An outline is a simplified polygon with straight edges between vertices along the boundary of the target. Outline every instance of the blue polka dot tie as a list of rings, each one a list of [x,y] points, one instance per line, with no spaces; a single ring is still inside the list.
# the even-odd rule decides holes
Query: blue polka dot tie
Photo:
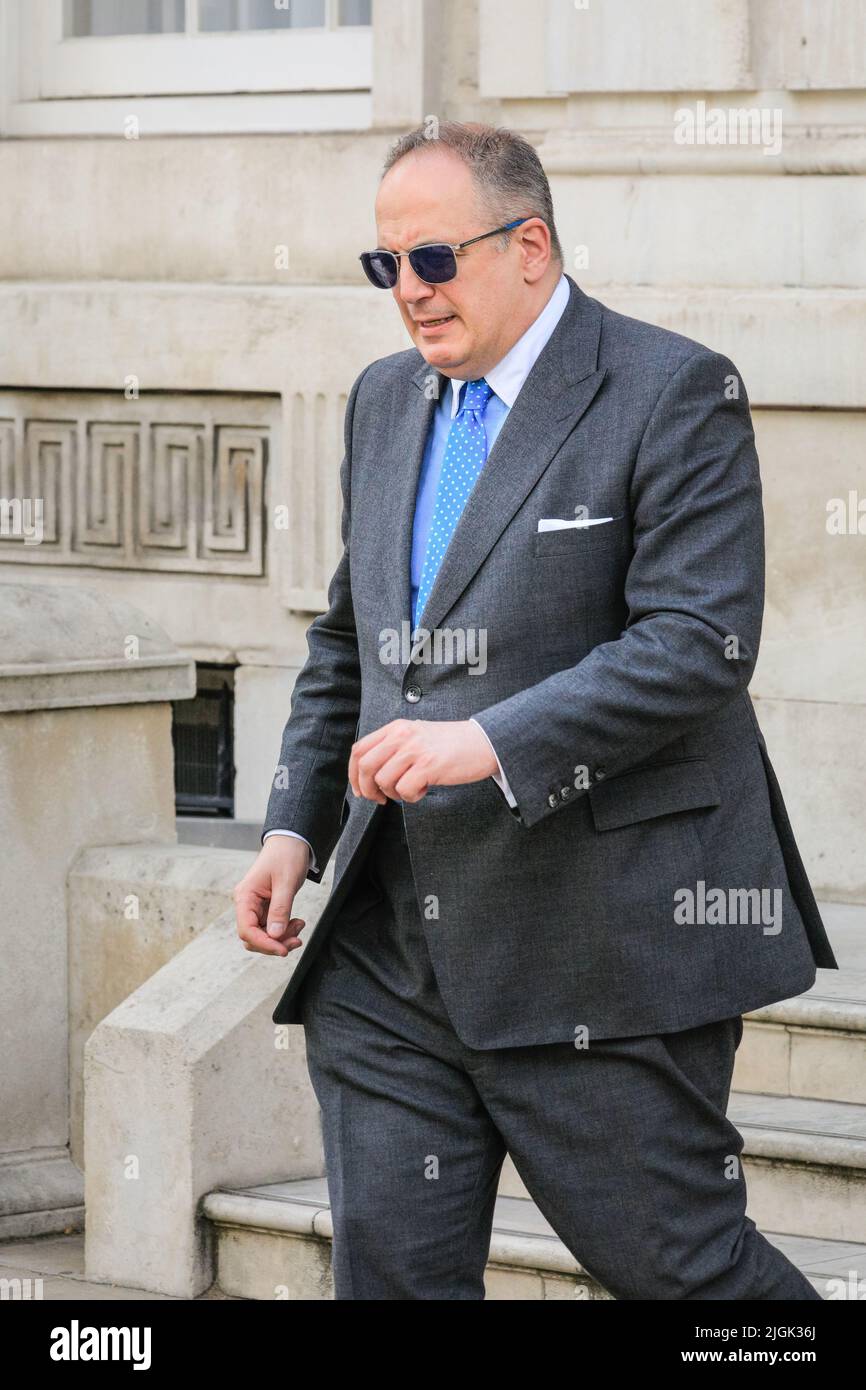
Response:
[[[482,378],[465,383],[463,403],[451,424],[446,443],[416,600],[413,624],[417,627],[443,559],[466,503],[487,458],[487,440],[483,418],[493,388]]]

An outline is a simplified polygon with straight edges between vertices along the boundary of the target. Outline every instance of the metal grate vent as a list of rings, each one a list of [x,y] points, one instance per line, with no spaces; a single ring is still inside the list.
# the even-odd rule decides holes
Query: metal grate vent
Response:
[[[174,703],[172,728],[175,762],[176,809],[179,814],[211,814],[230,817],[234,814],[233,714],[234,698],[234,668],[199,665],[197,669],[197,692],[194,699]]]

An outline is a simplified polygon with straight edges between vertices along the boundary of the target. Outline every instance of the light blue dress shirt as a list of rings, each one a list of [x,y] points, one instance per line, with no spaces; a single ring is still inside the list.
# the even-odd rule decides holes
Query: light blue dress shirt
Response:
[[[542,311],[499,363],[484,375],[493,392],[483,418],[490,453],[501,428],[535,362],[550,338],[567,305],[570,292],[564,273]],[[413,612],[425,554],[448,432],[459,407],[461,392],[466,379],[451,377],[451,391],[444,390],[435,410],[422,461],[414,513],[410,567],[411,601]],[[512,807],[517,804],[497,757],[498,771],[494,778]],[[291,831],[271,830],[264,838],[272,834],[285,834],[304,839]],[[311,845],[311,867],[316,868]]]
[[[483,416],[489,455],[504,422],[531,369],[560,319],[569,299],[569,285],[563,274],[551,297],[538,317],[498,364],[484,375],[493,392]],[[411,613],[414,611],[447,439],[451,424],[458,411],[465,379],[450,378],[451,391],[445,390],[435,411],[422,462],[414,515],[411,560]]]

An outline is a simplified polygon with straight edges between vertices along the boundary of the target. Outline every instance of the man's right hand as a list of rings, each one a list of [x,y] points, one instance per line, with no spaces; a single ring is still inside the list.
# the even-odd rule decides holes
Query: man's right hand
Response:
[[[280,835],[269,836],[251,868],[233,890],[238,934],[246,950],[283,956],[304,944],[297,934],[305,924],[304,920],[290,917],[295,896],[305,881],[311,858],[309,846],[298,838]]]

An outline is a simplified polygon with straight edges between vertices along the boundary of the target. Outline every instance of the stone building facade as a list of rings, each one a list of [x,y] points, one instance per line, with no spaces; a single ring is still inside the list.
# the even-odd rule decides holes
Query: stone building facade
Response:
[[[728,354],[738,366],[752,405],[763,475],[767,529],[767,604],[760,661],[751,687],[816,889],[826,897],[866,903],[861,811],[866,756],[866,0],[343,0],[138,2],[1,0],[0,114],[0,563],[8,580],[80,585],[143,610],[201,667],[231,672],[234,703],[234,819],[254,824],[261,818],[308,622],[320,610],[339,551],[339,474],[345,394],[365,362],[408,345],[391,299],[364,284],[356,256],[376,239],[371,207],[383,154],[396,134],[428,119],[481,119],[519,129],[536,144],[551,181],[567,269],[585,290],[617,309],[674,328]]]

